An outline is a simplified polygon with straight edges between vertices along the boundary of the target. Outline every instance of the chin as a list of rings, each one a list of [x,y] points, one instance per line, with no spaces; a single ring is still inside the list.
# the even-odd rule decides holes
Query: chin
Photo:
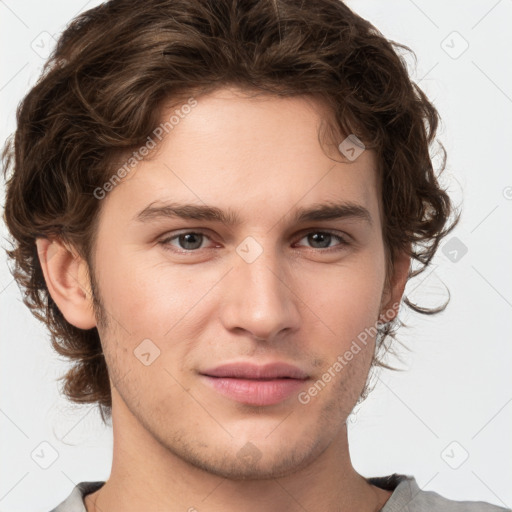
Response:
[[[319,456],[326,447],[321,439],[294,439],[292,444],[284,445],[283,438],[275,435],[275,443],[263,438],[259,441],[247,441],[242,444],[234,438],[230,441],[230,445],[224,446],[220,443],[206,447],[181,445],[178,453],[172,449],[182,460],[202,470],[214,475],[232,480],[264,480],[287,476],[309,465],[313,460]]]

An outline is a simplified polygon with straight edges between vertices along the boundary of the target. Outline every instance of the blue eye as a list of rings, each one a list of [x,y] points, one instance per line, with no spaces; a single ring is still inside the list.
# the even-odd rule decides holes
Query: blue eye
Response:
[[[176,239],[180,245],[180,248],[186,251],[193,251],[197,249],[201,248],[202,243],[204,235],[203,233],[190,231],[173,236],[162,241],[163,244],[168,244],[172,241]]]
[[[186,231],[171,236],[164,239],[159,242],[165,249],[174,251],[180,253],[190,253],[195,252],[206,247],[202,247],[204,240],[209,238],[203,231]],[[308,243],[318,246],[309,247],[312,249],[317,249],[323,252],[334,250],[338,250],[350,244],[344,237],[337,233],[329,231],[311,230],[304,235],[298,240],[308,239]],[[331,243],[335,241],[339,242],[333,246]],[[178,247],[171,242],[177,241]]]
[[[312,247],[315,249],[328,249],[332,248],[330,244],[334,239],[338,241],[340,245],[348,245],[344,238],[337,234],[333,233],[329,231],[312,231],[307,234],[301,239],[308,238],[309,243],[318,244],[323,244],[327,241],[327,247]]]

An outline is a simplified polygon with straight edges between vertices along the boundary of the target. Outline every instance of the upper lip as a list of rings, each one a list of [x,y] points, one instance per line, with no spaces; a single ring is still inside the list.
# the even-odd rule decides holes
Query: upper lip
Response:
[[[270,379],[285,378],[304,379],[309,378],[307,374],[299,368],[290,364],[282,362],[276,362],[263,365],[258,365],[253,363],[243,362],[235,362],[221,365],[201,372],[204,375],[214,377],[256,379]]]

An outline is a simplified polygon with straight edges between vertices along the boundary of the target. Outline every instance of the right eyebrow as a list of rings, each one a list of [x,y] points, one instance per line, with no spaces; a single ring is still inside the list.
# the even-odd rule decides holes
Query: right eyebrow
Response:
[[[165,218],[180,218],[186,220],[194,220],[217,221],[230,226],[238,225],[242,222],[237,214],[231,210],[225,211],[213,206],[175,203],[167,203],[160,206],[153,206],[152,202],[135,216],[135,220],[139,222],[148,222],[156,219]]]

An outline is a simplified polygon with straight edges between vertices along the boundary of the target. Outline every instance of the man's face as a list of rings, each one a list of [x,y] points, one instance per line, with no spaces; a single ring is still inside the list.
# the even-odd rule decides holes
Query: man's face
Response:
[[[385,253],[381,234],[375,154],[367,149],[350,163],[334,147],[329,159],[318,142],[319,122],[326,112],[320,104],[304,98],[249,97],[227,88],[203,97],[162,142],[154,158],[145,160],[103,199],[95,256],[95,278],[108,323],[98,326],[112,383],[114,427],[138,437],[149,436],[170,456],[177,456],[213,473],[232,478],[257,478],[277,476],[312,462],[339,435],[364,386],[374,350],[374,339],[368,336],[349,361],[343,356],[364,329],[374,326],[379,316],[385,281]],[[240,223],[231,225],[212,219],[193,220],[147,213],[138,219],[139,213],[149,206],[158,208],[170,203],[209,206],[236,213]],[[333,219],[296,221],[297,210],[333,203],[352,203],[369,211],[371,222],[354,215]],[[273,374],[258,373],[263,366],[278,362],[296,367],[296,375],[276,366]],[[232,363],[241,364],[239,368],[218,369]],[[162,112],[162,119],[168,120],[170,112]]]

